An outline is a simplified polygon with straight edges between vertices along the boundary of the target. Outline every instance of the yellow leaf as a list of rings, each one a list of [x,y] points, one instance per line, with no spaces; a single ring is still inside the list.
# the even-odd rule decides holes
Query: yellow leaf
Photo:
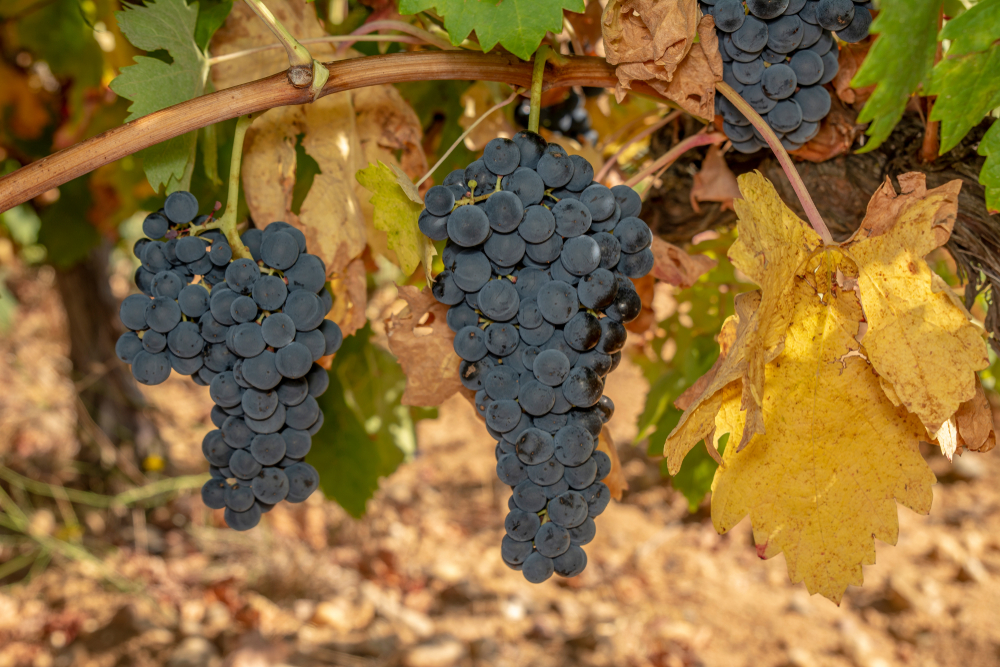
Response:
[[[692,394],[684,394],[685,412],[665,442],[664,453],[668,460],[668,467],[671,474],[676,474],[688,452],[699,442],[709,437],[715,428],[716,416],[723,404],[733,396],[740,397],[743,385],[741,381],[746,372],[747,346],[755,334],[755,325],[758,320],[761,299],[760,290],[737,295],[735,302],[736,313],[720,333],[720,343],[727,352],[720,356],[721,362],[708,372],[713,376],[703,384],[700,379],[695,386],[703,386],[698,396],[692,400]],[[717,448],[706,442],[709,454],[719,461]],[[782,351],[780,345],[774,348],[766,359],[776,356]],[[736,339],[729,343],[732,336]]]
[[[417,222],[423,206],[411,181],[397,166],[390,167],[380,161],[356,172],[356,180],[373,194],[369,201],[374,207],[374,226],[388,235],[388,247],[394,251],[404,275],[409,276],[421,262],[426,252],[424,247],[430,244],[419,230]]]
[[[908,175],[900,180],[905,192],[897,197],[888,179],[874,197],[862,226],[845,248],[858,267],[858,284],[868,328],[862,340],[868,357],[877,373],[890,383],[901,404],[918,416],[930,433],[936,433],[964,402],[973,398],[978,380],[975,372],[989,366],[987,348],[980,329],[970,321],[968,313],[947,286],[932,271],[923,257],[948,239],[957,211],[959,180],[928,191],[922,175]]]
[[[856,294],[834,289],[831,263],[820,258],[809,279],[793,278],[794,287],[788,298],[792,323],[788,329],[782,354],[766,366],[763,413],[769,428],[742,451],[727,447],[713,484],[712,513],[716,529],[724,534],[749,513],[759,556],[768,558],[784,552],[790,579],[839,603],[847,586],[862,584],[862,565],[875,562],[874,537],[894,545],[898,532],[896,501],[922,514],[930,510],[934,476],[918,451],[918,442],[927,433],[917,418],[895,408],[882,391],[877,377],[866,361],[856,353],[861,310]],[[720,411],[716,436],[729,430],[731,442],[740,438],[742,415],[732,397]],[[842,261],[831,251],[832,261]]]
[[[788,296],[794,284],[794,277],[802,274],[805,263],[814,251],[822,245],[820,236],[786,206],[771,183],[758,171],[741,175],[738,180],[743,198],[733,201],[738,217],[738,239],[727,253],[733,265],[761,286],[761,304],[746,344],[747,380],[743,385],[743,406],[747,411],[747,428],[737,446],[741,449],[747,445],[755,433],[764,433],[765,426],[760,411],[766,357],[780,345],[790,321],[791,305]]]

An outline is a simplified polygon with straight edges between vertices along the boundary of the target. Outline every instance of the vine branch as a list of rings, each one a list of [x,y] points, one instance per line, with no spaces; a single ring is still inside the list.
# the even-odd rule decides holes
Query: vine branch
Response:
[[[821,216],[791,158],[774,132],[763,118],[730,86],[723,82],[716,82],[716,90],[724,95],[750,122],[761,134],[766,140],[779,162],[799,200],[810,224],[821,237],[825,245],[833,245],[834,241],[832,236]]]
[[[284,72],[252,82],[199,97],[142,117],[31,163],[0,179],[0,213],[84,174],[143,149],[200,128],[244,115],[277,107],[309,103],[314,99],[312,90],[293,88]],[[368,86],[411,81],[447,80],[492,81],[528,88],[531,83],[532,65],[513,56],[451,51],[447,52],[419,52],[359,57],[325,64],[330,77],[316,97]],[[566,57],[563,62],[551,63],[542,90],[565,86],[613,87],[617,81],[614,67],[599,57]],[[652,88],[641,82],[634,82],[632,92],[662,99]]]

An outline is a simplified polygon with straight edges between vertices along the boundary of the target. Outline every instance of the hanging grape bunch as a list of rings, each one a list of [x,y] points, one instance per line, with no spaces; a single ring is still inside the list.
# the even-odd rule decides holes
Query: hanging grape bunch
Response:
[[[128,296],[122,303],[119,316],[129,330],[118,339],[116,355],[130,365],[135,379],[145,386],[163,383],[172,371],[191,376],[196,383],[207,387],[215,404],[210,417],[217,428],[206,435],[201,445],[212,475],[201,491],[205,506],[225,510],[225,523],[237,530],[248,530],[258,523],[261,515],[282,500],[302,503],[318,486],[318,472],[302,460],[311,448],[311,438],[324,423],[316,398],[326,390],[329,380],[326,371],[314,362],[337,351],[343,339],[337,323],[324,319],[334,303],[325,286],[325,266],[320,258],[306,253],[306,241],[302,232],[283,222],[273,222],[262,231],[249,228],[241,237],[253,259],[233,259],[233,249],[221,231],[206,228],[210,216],[197,216],[198,202],[190,192],[178,191],[167,196],[163,209],[146,217],[142,228],[147,237],[135,243],[134,252],[141,262],[134,279],[141,293]]]
[[[497,475],[512,491],[501,550],[504,562],[537,584],[556,573],[568,577],[581,573],[588,562],[582,547],[595,537],[595,519],[610,502],[608,487],[601,481],[610,473],[611,458],[596,449],[599,434],[615,409],[610,399],[602,394],[606,375],[617,367],[626,338],[625,324],[638,316],[642,305],[631,280],[644,276],[653,268],[652,233],[638,216],[642,201],[632,188],[620,184],[611,189],[594,182],[592,165],[526,130],[509,139],[496,138],[486,146],[483,158],[448,175],[442,185],[429,188],[418,226],[432,240],[448,240],[443,252],[445,270],[437,276],[432,292],[438,301],[450,306],[447,319],[461,363],[461,383],[476,392],[475,405],[496,443]]]
[[[819,133],[820,122],[831,110],[831,97],[824,85],[830,83],[838,72],[839,40],[853,44],[867,37],[872,19],[872,2],[858,3],[845,0],[701,0],[701,11],[714,17],[719,38],[719,48],[724,64],[724,81],[731,86],[763,117],[778,136],[786,150],[796,150]],[[716,112],[724,117],[723,131],[739,152],[752,153],[766,146],[766,141],[733,104],[720,95],[716,95]]]

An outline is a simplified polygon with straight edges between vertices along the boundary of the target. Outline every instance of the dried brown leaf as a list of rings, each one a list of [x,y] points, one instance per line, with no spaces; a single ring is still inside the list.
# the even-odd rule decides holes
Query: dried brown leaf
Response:
[[[705,255],[690,255],[680,248],[654,236],[652,244],[652,249],[654,256],[654,265],[651,273],[656,278],[664,282],[683,288],[691,287],[700,276],[717,266],[717,261]]]
[[[606,6],[602,19],[604,26],[604,40],[607,60],[612,65],[641,62],[649,62],[663,69],[663,80],[670,81],[675,69],[691,50],[700,14],[696,0],[611,0]]]
[[[694,182],[690,195],[692,207],[696,213],[701,213],[697,202],[708,201],[721,202],[722,210],[733,209],[733,199],[741,197],[739,187],[735,176],[728,166],[718,146],[713,145],[709,148],[701,169],[693,176]]]
[[[399,286],[399,296],[408,303],[408,307],[388,321],[386,326],[390,349],[397,358],[407,378],[406,388],[402,398],[403,405],[426,406],[437,406],[463,388],[459,378],[459,366],[461,361],[454,351],[453,344],[454,333],[448,327],[446,319],[448,307],[438,302],[426,287],[422,292],[412,285]]]
[[[604,428],[599,435],[597,449],[606,453],[611,460],[611,469],[608,475],[602,482],[608,487],[611,497],[620,502],[623,492],[629,489],[629,485],[625,477],[618,453],[617,448],[611,435],[608,428]]]
[[[992,408],[986,396],[981,383],[977,383],[975,397],[961,404],[954,417],[956,423],[960,445],[970,450],[981,452],[987,451],[995,446],[995,427],[993,417]]]
[[[584,13],[564,11],[564,17],[572,25],[578,41],[583,50],[580,55],[605,55],[603,47],[602,22],[602,4],[597,0],[589,0]]]

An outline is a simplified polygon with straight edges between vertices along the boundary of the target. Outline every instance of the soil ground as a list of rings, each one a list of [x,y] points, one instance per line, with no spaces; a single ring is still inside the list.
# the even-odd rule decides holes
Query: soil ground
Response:
[[[928,449],[926,455],[940,479],[929,518],[901,509],[898,545],[877,544],[877,564],[865,568],[865,586],[851,589],[839,607],[788,581],[782,556],[764,562],[756,557],[747,519],[723,538],[715,533],[705,504],[694,514],[632,440],[647,385],[635,366],[624,362],[606,389],[619,409],[610,425],[632,489],[598,519],[598,537],[587,549],[589,564],[583,576],[532,586],[502,564],[498,550],[508,490],[495,479],[493,446],[470,405],[457,396],[441,406],[438,420],[419,422],[417,455],[382,483],[364,518],[358,521],[316,494],[304,505],[277,508],[249,535],[226,530],[219,512],[206,511],[195,491],[146,512],[79,511],[83,545],[98,559],[56,557],[48,567],[0,589],[0,667],[100,666],[245,667],[292,665],[443,667],[458,666],[847,667],[972,667],[1000,665],[1000,458],[968,454],[953,464]],[[57,482],[81,449],[75,426],[75,393],[69,377],[64,319],[49,271],[41,269],[7,280],[20,303],[11,329],[0,337],[0,449],[4,466]],[[210,426],[208,389],[174,378],[145,393],[179,473],[203,472],[199,443]],[[31,514],[30,500],[13,495],[31,516],[35,535],[63,535],[72,516],[43,507]],[[136,588],[122,592],[108,581],[115,573]],[[0,549],[0,564],[15,552]],[[124,273],[112,285],[124,291]]]

